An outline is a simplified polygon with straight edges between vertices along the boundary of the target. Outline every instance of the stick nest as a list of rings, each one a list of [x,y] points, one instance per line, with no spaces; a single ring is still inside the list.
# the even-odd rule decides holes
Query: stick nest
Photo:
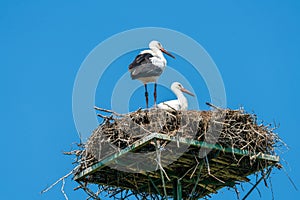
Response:
[[[239,149],[247,151],[249,156],[245,156],[225,153],[219,150],[212,150],[206,155],[201,148],[189,146],[183,155],[174,162],[165,167],[158,162],[157,153],[153,158],[157,164],[157,172],[131,173],[114,169],[113,166],[103,167],[97,172],[77,181],[81,183],[95,183],[99,185],[99,190],[108,192],[114,198],[134,195],[138,198],[157,199],[155,195],[162,196],[172,196],[174,184],[172,180],[181,180],[183,198],[196,199],[210,194],[225,186],[233,187],[238,182],[249,181],[248,175],[259,171],[264,173],[267,168],[278,163],[257,159],[257,156],[262,154],[275,155],[275,148],[283,143],[270,125],[258,124],[256,115],[247,113],[243,110],[217,109],[210,111],[177,111],[171,112],[158,109],[152,109],[148,111],[141,110],[123,115],[113,114],[109,117],[98,114],[105,120],[93,132],[81,152],[77,152],[79,167],[77,173],[114,154],[153,133],[157,133],[205,142],[209,144],[215,144],[223,148]],[[174,153],[174,146],[171,151],[166,147],[170,142],[162,140],[157,143],[151,142],[134,151],[139,153],[165,151],[170,154]]]

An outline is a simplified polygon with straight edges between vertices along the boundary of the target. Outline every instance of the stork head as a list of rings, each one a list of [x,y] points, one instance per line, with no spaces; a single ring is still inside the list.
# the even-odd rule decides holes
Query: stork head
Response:
[[[175,94],[175,91],[179,91],[183,92],[192,96],[196,96],[194,94],[183,87],[181,83],[177,82],[173,82],[175,83],[172,83],[171,88],[172,92],[173,90]]]
[[[175,58],[175,56],[174,56],[163,48],[162,44],[159,42],[154,40],[149,43],[149,47],[152,51],[157,52],[155,51],[159,50],[164,53],[173,58]]]

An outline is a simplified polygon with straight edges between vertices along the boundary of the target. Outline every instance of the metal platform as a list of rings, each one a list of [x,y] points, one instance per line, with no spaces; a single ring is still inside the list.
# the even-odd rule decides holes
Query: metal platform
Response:
[[[132,191],[137,193],[141,192],[163,196],[173,197],[175,199],[197,199],[213,193],[217,193],[217,190],[227,186],[232,187],[238,182],[250,181],[247,176],[256,172],[270,168],[280,161],[278,156],[260,153],[254,154],[245,150],[223,147],[217,144],[211,144],[201,141],[156,133],[152,133],[114,154],[109,156],[76,174],[74,179],[79,182],[86,182],[109,186]],[[144,169],[147,164],[142,162],[138,163],[133,159],[131,160],[132,153],[136,153],[145,152],[145,149],[152,149],[153,153],[162,152],[171,155],[173,150],[179,147],[185,147],[187,149],[179,155],[176,159],[171,162],[163,159],[162,163],[171,163],[152,171],[148,171],[142,170],[138,172],[134,171],[138,168]],[[206,155],[199,155],[200,149],[210,153]],[[158,162],[156,158],[150,156],[149,159],[152,163]],[[157,146],[158,142],[160,144],[166,144],[166,146]],[[124,170],[119,170],[117,166],[122,166]]]

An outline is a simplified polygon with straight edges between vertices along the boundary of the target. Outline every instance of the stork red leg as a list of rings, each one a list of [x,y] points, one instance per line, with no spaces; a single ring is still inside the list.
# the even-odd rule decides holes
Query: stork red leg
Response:
[[[146,103],[146,107],[148,110],[148,97],[147,84],[144,84],[145,88],[145,93]]]
[[[154,107],[156,107],[157,91],[156,92],[157,87],[157,83],[155,81],[154,88]]]

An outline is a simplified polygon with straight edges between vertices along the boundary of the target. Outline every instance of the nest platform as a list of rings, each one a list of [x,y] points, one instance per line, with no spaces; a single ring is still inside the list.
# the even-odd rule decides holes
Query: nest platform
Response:
[[[170,112],[158,109],[154,109],[147,111],[138,111],[124,115],[99,116],[104,118],[103,123],[96,128],[82,150],[78,154],[78,168],[74,178],[89,195],[95,199],[101,199],[97,196],[104,191],[109,197],[123,199],[134,196],[138,199],[166,199],[170,198],[179,199],[197,199],[209,196],[225,186],[235,188],[236,184],[249,181],[248,175],[255,174],[261,177],[257,182],[267,178],[274,166],[279,166],[279,158],[275,152],[275,146],[281,141],[270,127],[258,123],[255,115],[246,113],[242,110],[217,109],[212,111],[192,111]],[[86,186],[90,184],[96,184],[100,190],[94,193]]]

